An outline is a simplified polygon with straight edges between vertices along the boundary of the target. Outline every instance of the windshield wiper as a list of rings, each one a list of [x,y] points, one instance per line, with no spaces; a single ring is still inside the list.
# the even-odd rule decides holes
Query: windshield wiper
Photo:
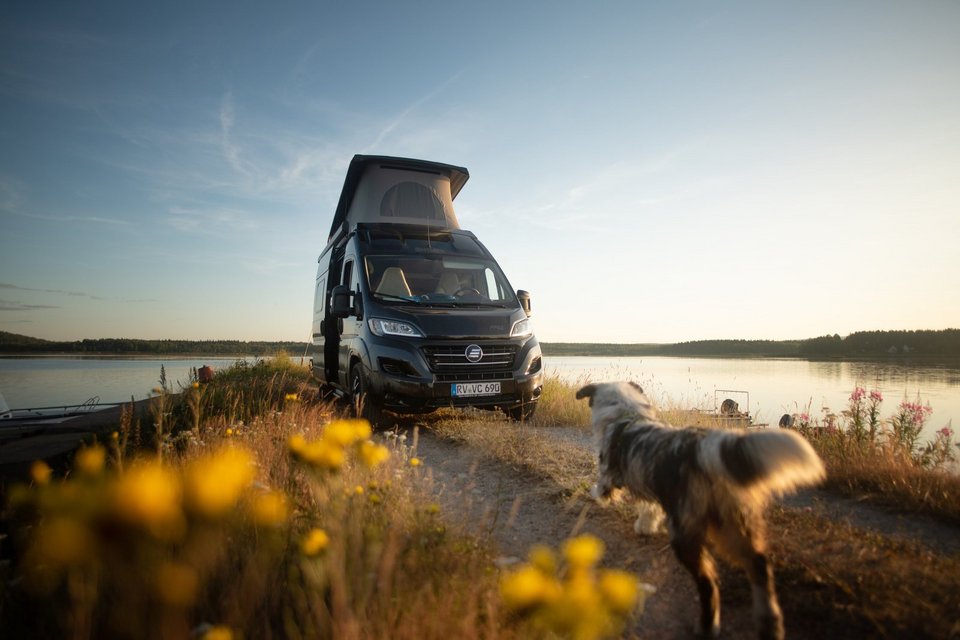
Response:
[[[404,302],[415,303],[419,302],[419,300],[414,298],[389,294],[377,293],[375,296],[381,299],[387,300]]]

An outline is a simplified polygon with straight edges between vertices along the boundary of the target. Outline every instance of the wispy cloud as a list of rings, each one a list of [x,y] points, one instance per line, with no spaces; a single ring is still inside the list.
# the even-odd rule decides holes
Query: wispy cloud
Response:
[[[28,304],[20,302],[21,301],[0,299],[0,312],[9,311],[27,311],[47,309],[58,309],[62,307],[54,305],[32,304]]]
[[[176,205],[168,209],[170,216],[165,219],[166,223],[182,232],[212,234],[219,234],[226,228],[237,230],[255,230],[261,226],[260,221],[244,210],[218,207],[208,209],[197,207],[187,207]]]
[[[76,297],[83,297],[95,300],[105,300],[105,298],[88,293],[82,292],[54,289],[46,289],[22,287],[13,284],[0,282],[0,289],[12,290],[16,291],[35,292],[55,294]]]
[[[424,105],[433,100],[442,93],[462,75],[462,71],[458,71],[445,81],[415,101],[388,122],[381,130],[373,142],[363,150],[363,153],[369,153],[378,148],[383,141],[401,127],[407,119]]]

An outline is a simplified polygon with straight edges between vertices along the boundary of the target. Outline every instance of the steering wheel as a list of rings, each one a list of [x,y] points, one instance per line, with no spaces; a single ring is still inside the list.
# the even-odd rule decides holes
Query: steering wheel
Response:
[[[470,287],[464,287],[455,291],[454,295],[458,297],[462,297],[468,294],[476,296],[482,296],[478,289]]]

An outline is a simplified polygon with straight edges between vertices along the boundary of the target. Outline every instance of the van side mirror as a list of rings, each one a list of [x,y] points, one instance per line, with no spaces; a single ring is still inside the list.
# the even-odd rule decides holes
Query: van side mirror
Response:
[[[332,289],[331,296],[331,313],[334,317],[341,318],[345,318],[351,315],[354,310],[350,300],[353,293],[347,285],[337,285]]]
[[[522,290],[517,290],[517,297],[519,302],[527,317],[530,317],[532,314],[531,299],[529,292]]]

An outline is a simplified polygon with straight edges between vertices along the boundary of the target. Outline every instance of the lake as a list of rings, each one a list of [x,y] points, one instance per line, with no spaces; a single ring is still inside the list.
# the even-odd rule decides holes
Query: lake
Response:
[[[546,372],[571,382],[632,380],[640,384],[655,403],[667,406],[710,409],[727,397],[737,400],[741,410],[749,410],[757,422],[776,426],[782,414],[808,412],[813,419],[822,417],[824,406],[837,413],[847,407],[850,395],[857,385],[882,392],[881,417],[886,418],[895,413],[902,400],[928,402],[934,410],[923,433],[928,437],[960,416],[960,365],[908,364],[887,361],[865,362],[831,361],[811,361],[796,359],[683,358],[676,357],[545,357]],[[749,394],[749,409],[745,404],[746,397],[741,394],[717,393],[717,390],[739,390]]]
[[[883,393],[882,417],[890,417],[903,399],[928,401],[934,410],[926,430],[928,436],[960,415],[960,365],[907,364],[896,362],[830,362],[787,359],[687,358],[666,357],[545,357],[546,373],[573,382],[631,379],[641,384],[658,404],[691,408],[714,409],[715,395],[733,398],[758,421],[776,425],[782,414],[809,412],[812,418],[821,417],[823,406],[837,412],[846,407],[850,394],[857,385]],[[101,402],[121,402],[146,398],[158,383],[162,364],[172,389],[188,382],[190,370],[207,364],[218,370],[231,366],[236,358],[120,357],[52,357],[0,358],[0,390],[10,408],[17,409],[80,404],[97,395]],[[748,395],[722,393],[716,394],[717,390],[745,391]]]

